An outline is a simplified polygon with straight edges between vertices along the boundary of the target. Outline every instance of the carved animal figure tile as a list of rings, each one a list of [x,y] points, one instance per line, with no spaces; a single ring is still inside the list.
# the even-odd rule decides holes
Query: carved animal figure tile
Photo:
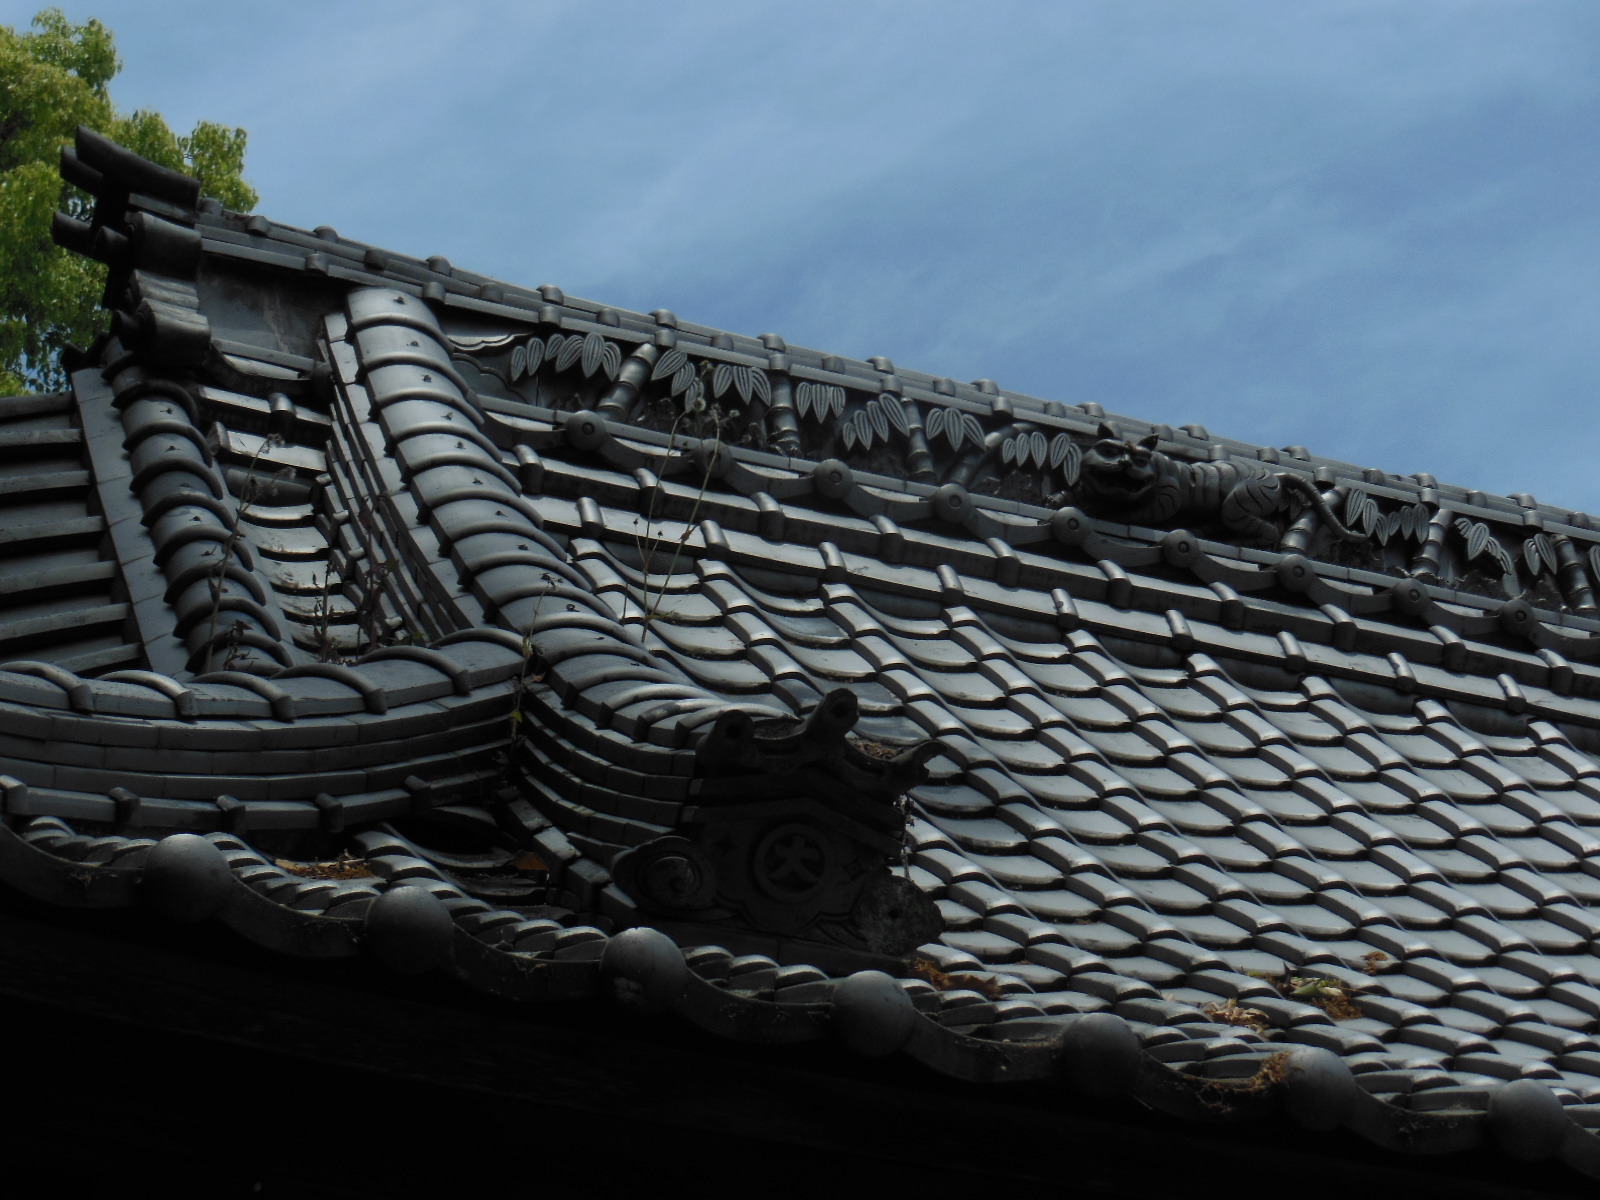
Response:
[[[1256,544],[1277,544],[1282,534],[1274,518],[1288,510],[1295,497],[1310,505],[1338,538],[1348,541],[1365,541],[1364,536],[1345,527],[1312,483],[1293,473],[1277,472],[1250,463],[1226,462],[1190,463],[1176,461],[1156,449],[1159,439],[1154,433],[1136,442],[1122,436],[1107,423],[1099,427],[1100,439],[1084,453],[1078,481],[1070,492],[1050,497],[1049,504],[1073,502],[1092,514],[1143,525],[1162,525],[1184,512],[1218,520],[1242,540]]]

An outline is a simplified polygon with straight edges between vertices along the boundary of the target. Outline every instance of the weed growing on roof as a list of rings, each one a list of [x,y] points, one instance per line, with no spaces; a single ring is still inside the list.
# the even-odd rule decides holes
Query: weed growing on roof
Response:
[[[677,447],[679,434],[685,422],[692,424],[692,436],[704,444],[709,434],[713,448],[704,457],[704,467],[696,495],[682,533],[675,541],[670,562],[655,593],[651,595],[651,566],[664,541],[655,531],[657,520],[656,508],[663,490],[659,485],[652,490],[644,521],[644,531],[635,535],[643,579],[644,601],[641,606],[643,624],[647,630],[661,613],[668,582],[676,572],[682,553],[694,531],[718,460],[728,442],[726,435],[730,430],[736,430],[743,415],[742,410],[732,407],[725,413],[717,404],[708,405],[705,398],[706,380],[714,365],[707,361],[700,366],[700,376],[683,395],[684,409],[675,419],[669,432],[667,450],[669,457]],[[621,618],[626,621],[628,594],[625,590]]]
[[[1211,1002],[1204,1005],[1201,1010],[1214,1021],[1218,1023],[1247,1028],[1264,1035],[1272,1033],[1272,1025],[1266,1013],[1261,1010],[1240,1005],[1236,997],[1231,997],[1224,1001]]]
[[[1294,974],[1286,964],[1283,972],[1279,974],[1253,971],[1248,973],[1270,984],[1284,997],[1318,1007],[1335,1020],[1345,1020],[1359,1018],[1364,1015],[1352,997],[1353,988],[1337,979]]]
[[[513,741],[519,738],[524,717],[521,709],[521,699],[531,683],[543,682],[544,674],[534,670],[536,651],[532,633],[528,631],[523,634],[521,645],[521,665],[513,685],[511,710],[509,719]]]
[[[365,858],[355,858],[342,851],[337,859],[323,862],[299,862],[281,859],[274,860],[275,865],[287,872],[298,877],[319,880],[349,880],[375,877]]]
[[[1287,1077],[1290,1054],[1286,1051],[1280,1051],[1266,1057],[1253,1075],[1239,1079],[1206,1079],[1200,1090],[1200,1101],[1213,1112],[1226,1113],[1236,1108],[1242,1100],[1259,1095],[1284,1082]]]
[[[251,654],[243,639],[248,630],[243,621],[237,619],[232,622],[223,636],[222,641],[228,648],[228,652],[223,662],[223,670],[231,670],[242,669],[250,662]]]
[[[910,879],[911,858],[916,848],[916,837],[911,827],[911,819],[914,814],[914,802],[909,792],[901,792],[895,800],[895,807],[900,818],[902,832],[898,865],[906,879]],[[895,760],[905,748],[855,736],[847,738],[847,744],[867,757],[884,762]]]
[[[393,560],[382,560],[374,565],[367,573],[360,602],[355,611],[356,624],[367,634],[367,652],[377,649],[391,639],[391,633],[382,623],[382,591],[390,575],[398,564]]]
[[[292,467],[285,466],[275,473],[270,481],[264,483],[255,472],[263,453],[284,446],[283,436],[273,432],[259,442],[245,472],[245,482],[221,546],[207,548],[202,556],[216,559],[207,577],[211,600],[203,674],[211,672],[218,641],[218,625],[227,569],[237,547],[243,539],[242,522],[251,504],[276,496],[278,482],[292,476]],[[248,649],[241,649],[245,628],[242,621],[235,623],[238,632],[233,632],[224,668],[231,670],[247,665],[250,655]]]
[[[985,976],[963,973],[947,973],[940,969],[934,961],[925,957],[916,957],[909,962],[909,974],[930,984],[938,991],[963,990],[975,991],[994,1001],[1000,1000],[1004,995],[1003,986],[1000,981],[992,976]]]
[[[523,727],[525,719],[522,709],[522,698],[531,685],[543,682],[545,675],[538,667],[538,654],[533,632],[544,603],[556,581],[551,573],[543,572],[540,577],[543,584],[535,608],[521,639],[521,663],[512,688],[509,722],[508,742],[504,765],[504,775],[510,779],[518,749],[527,734]]]
[[[868,757],[884,761],[893,760],[902,752],[902,748],[863,738],[853,737],[848,739],[850,745]]]
[[[320,584],[314,574],[311,580],[318,589],[317,601],[311,613],[316,640],[317,660],[322,663],[351,663],[361,655],[387,646],[422,643],[426,637],[417,630],[404,625],[402,618],[390,618],[389,622],[382,621],[381,590],[396,565],[392,559],[377,564],[367,577],[361,603],[352,611],[356,624],[366,635],[366,641],[348,653],[342,652],[332,628],[333,618],[331,570],[325,568]]]
[[[707,456],[706,464],[694,502],[682,533],[675,542],[671,560],[662,576],[661,582],[653,598],[649,596],[650,561],[661,539],[652,537],[650,551],[641,555],[648,605],[644,615],[644,622],[647,628],[658,615],[670,579],[675,575],[683,551],[697,524],[699,512],[703,503],[717,454],[721,452],[722,444],[719,437],[715,442],[712,454]],[[652,512],[659,489],[652,496]]]
[[[322,663],[340,662],[342,659],[334,642],[331,630],[331,570],[325,566],[319,592],[315,615],[317,626],[317,647],[318,661]]]

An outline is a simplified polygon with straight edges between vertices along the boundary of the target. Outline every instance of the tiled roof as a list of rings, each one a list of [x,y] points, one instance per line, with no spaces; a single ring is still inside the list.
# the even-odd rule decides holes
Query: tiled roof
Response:
[[[1346,1128],[1390,1149],[1431,1152],[1488,1143],[1600,1177],[1600,670],[1600,537],[1581,514],[1164,427],[943,379],[592,304],[216,209],[184,181],[87,134],[63,169],[99,197],[94,226],[58,221],[57,240],[111,263],[112,334],[76,362],[71,394],[0,401],[0,658],[0,879],[59,905],[148,905],[288,952],[450,972],[472,988],[535,1003],[604,993],[746,1042],[838,1038],[865,1055],[904,1055],[971,1083],[1056,1078],[1202,1121],[1283,1107],[1311,1130]]]

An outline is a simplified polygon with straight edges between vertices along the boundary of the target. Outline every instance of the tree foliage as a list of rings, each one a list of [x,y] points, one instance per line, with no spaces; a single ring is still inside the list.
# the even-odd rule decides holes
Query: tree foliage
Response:
[[[85,124],[149,159],[200,179],[202,190],[236,211],[250,211],[258,196],[241,178],[246,131],[200,121],[186,137],[175,134],[158,114],[142,110],[122,114],[114,109],[107,88],[121,66],[111,33],[96,19],[73,26],[58,9],[47,9],[33,19],[31,33],[0,26],[0,395],[59,388],[66,382],[55,358],[66,343],[88,344],[102,322],[97,310],[105,279],[104,266],[57,248],[48,236],[52,213],[58,209],[86,221],[93,203],[84,193],[62,181],[58,173],[59,147],[71,143],[77,125]]]

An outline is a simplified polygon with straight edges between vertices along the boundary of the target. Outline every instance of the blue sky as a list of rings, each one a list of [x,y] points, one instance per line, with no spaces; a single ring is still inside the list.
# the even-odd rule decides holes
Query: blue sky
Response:
[[[668,306],[687,319],[964,379],[991,377],[1013,390],[1274,445],[1297,443],[1330,457],[1600,512],[1600,421],[1600,4],[1449,0],[972,3],[632,3],[276,3],[270,6],[70,0],[69,18],[100,17],[114,32],[126,66],[111,89],[120,108],[152,107],[184,130],[203,117],[248,129],[247,174],[267,215],[495,275],[643,311]],[[25,25],[38,5],[0,0],[0,24]]]

